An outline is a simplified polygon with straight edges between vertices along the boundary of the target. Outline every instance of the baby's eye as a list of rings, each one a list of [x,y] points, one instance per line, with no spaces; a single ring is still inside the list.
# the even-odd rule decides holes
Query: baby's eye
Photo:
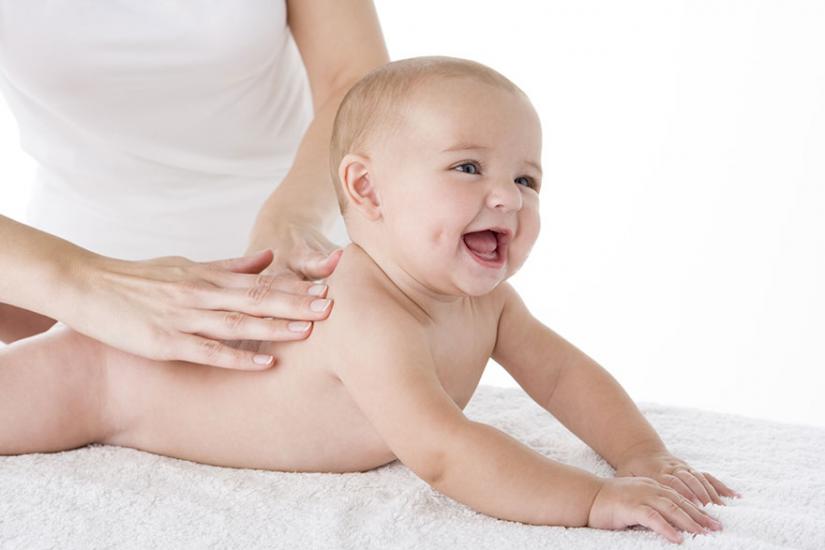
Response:
[[[467,162],[459,165],[454,168],[468,167],[472,168],[472,171],[468,171],[460,170],[463,172],[471,174],[476,174],[480,173],[480,167],[477,163],[473,162]]]
[[[537,186],[535,181],[532,177],[523,176],[515,179],[514,181],[518,184],[520,180],[522,180],[526,183],[522,184],[525,185],[534,189],[536,189]]]

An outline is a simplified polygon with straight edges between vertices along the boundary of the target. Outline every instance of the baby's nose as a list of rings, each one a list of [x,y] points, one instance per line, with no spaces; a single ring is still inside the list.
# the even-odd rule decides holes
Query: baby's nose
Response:
[[[493,185],[488,195],[488,205],[491,209],[506,210],[520,210],[523,203],[522,192],[518,189],[518,185],[512,181],[502,180]]]

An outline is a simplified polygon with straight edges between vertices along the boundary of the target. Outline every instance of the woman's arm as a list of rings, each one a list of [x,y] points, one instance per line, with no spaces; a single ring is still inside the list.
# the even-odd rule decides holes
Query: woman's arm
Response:
[[[273,358],[229,347],[219,340],[298,340],[309,335],[309,324],[300,331],[290,328],[290,320],[315,321],[325,318],[328,312],[312,311],[311,304],[325,289],[312,289],[311,283],[258,274],[273,260],[269,250],[248,257],[210,262],[194,262],[180,256],[130,262],[101,256],[57,237],[0,216],[0,302],[59,320],[81,333],[123,350],[153,359],[171,359],[236,369],[261,369],[273,365]],[[19,319],[4,317],[0,324],[19,323]],[[0,314],[20,311],[5,306]]]
[[[0,303],[6,304],[51,317],[61,309],[59,302],[65,296],[66,284],[61,284],[62,275],[72,266],[82,261],[83,257],[91,253],[66,241],[24,225],[4,216],[0,216],[0,278]]]
[[[375,9],[370,0],[293,0],[288,2],[288,24],[301,54],[309,78],[315,115],[302,140],[290,171],[261,208],[251,235],[248,251],[271,247],[277,252],[272,270],[289,269],[307,278],[319,279],[330,275],[337,256],[327,263],[323,262],[335,246],[321,235],[332,223],[338,210],[336,197],[329,173],[329,143],[335,114],[342,98],[353,84],[369,71],[390,61]]]
[[[0,216],[0,342],[9,343],[43,332],[54,324],[54,319],[38,313],[46,310],[55,296],[45,290],[54,287],[55,272],[57,263],[77,253],[68,242],[56,240],[53,242],[42,233],[26,230],[26,227],[6,217]]]

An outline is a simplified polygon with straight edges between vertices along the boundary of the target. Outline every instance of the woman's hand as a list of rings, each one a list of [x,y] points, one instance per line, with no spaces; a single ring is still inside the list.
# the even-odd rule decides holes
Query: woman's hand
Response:
[[[683,538],[678,530],[699,534],[722,529],[720,523],[673,489],[649,478],[643,477],[618,477],[603,480],[603,484],[592,503],[588,518],[588,527],[616,530],[637,525],[646,527],[662,535],[673,543],[681,543]]]
[[[712,501],[714,504],[725,505],[719,496],[740,497],[742,496],[728,487],[722,482],[707,472],[703,473],[695,470],[684,461],[666,451],[656,451],[658,452],[640,453],[621,462],[617,467],[616,476],[639,476],[652,478],[672,488],[685,497],[691,499],[696,505],[705,505]]]
[[[319,281],[328,278],[336,267],[343,250],[331,242],[319,231],[314,226],[287,222],[283,222],[267,231],[267,235],[257,235],[254,240],[258,247],[262,244],[273,249],[275,255],[273,261],[263,273],[299,280]]]
[[[295,340],[304,338],[310,333],[311,321],[326,319],[331,309],[331,302],[318,299],[326,295],[326,287],[290,276],[260,274],[273,260],[273,251],[266,250],[241,258],[208,262],[196,262],[180,257],[166,257],[143,261],[122,261],[96,255],[86,255],[70,264],[68,269],[73,291],[63,297],[67,302],[59,319],[77,331],[125,351],[156,360],[179,360],[232,369],[259,370],[272,366],[275,358],[227,346],[219,340]]]

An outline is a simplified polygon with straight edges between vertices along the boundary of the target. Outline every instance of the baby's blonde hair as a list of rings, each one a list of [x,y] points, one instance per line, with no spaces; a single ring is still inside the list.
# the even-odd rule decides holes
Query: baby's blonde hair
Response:
[[[482,64],[466,59],[442,56],[429,56],[404,59],[388,63],[373,70],[360,79],[347,93],[340,104],[334,121],[330,145],[330,172],[342,214],[346,212],[347,199],[338,176],[338,167],[344,156],[351,152],[358,152],[379,140],[390,140],[402,126],[404,119],[404,110],[408,101],[423,84],[446,78],[472,78],[484,83],[527,97],[522,90],[498,72]]]

